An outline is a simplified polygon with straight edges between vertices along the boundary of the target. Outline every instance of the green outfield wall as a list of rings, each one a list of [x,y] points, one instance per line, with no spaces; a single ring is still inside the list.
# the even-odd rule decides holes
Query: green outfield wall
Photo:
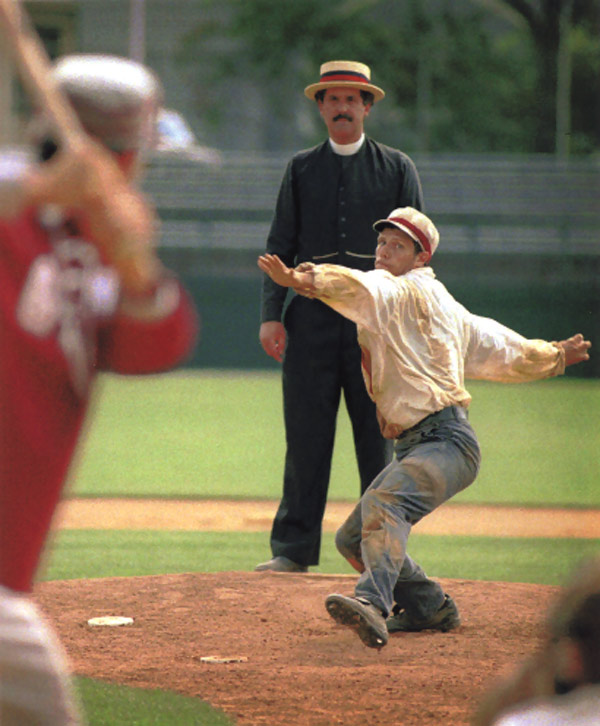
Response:
[[[594,344],[590,361],[567,371],[567,375],[579,377],[600,377],[600,255],[539,255],[523,253],[499,254],[473,252],[444,254],[440,252],[432,267],[454,296],[474,313],[494,318],[530,338],[561,339],[580,331]],[[259,252],[164,250],[162,256],[166,264],[181,275],[194,298],[202,319],[202,330],[199,343],[188,365],[196,368],[255,369],[272,369],[280,366],[264,354],[258,340],[261,276],[254,263]]]
[[[580,331],[593,342],[592,360],[567,371],[569,376],[600,377],[600,165],[597,159],[571,159],[567,161],[550,156],[487,156],[462,154],[415,157],[425,191],[426,209],[440,231],[441,242],[432,267],[451,292],[474,313],[494,318],[530,338],[560,339]],[[221,164],[198,164],[184,158],[158,156],[151,163],[143,186],[156,205],[162,224],[160,252],[165,262],[182,276],[194,296],[203,319],[203,337],[189,365],[210,368],[276,368],[280,366],[265,355],[258,342],[261,276],[255,262],[265,244],[283,171],[291,154],[242,154],[224,154]]]

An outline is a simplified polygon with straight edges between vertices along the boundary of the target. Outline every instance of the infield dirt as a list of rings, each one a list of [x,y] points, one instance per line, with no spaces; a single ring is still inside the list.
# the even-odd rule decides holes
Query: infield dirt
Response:
[[[452,633],[395,634],[381,651],[366,648],[353,632],[334,623],[323,608],[324,597],[333,592],[351,594],[356,577],[343,575],[222,572],[39,583],[35,596],[58,630],[77,674],[136,687],[163,689],[198,697],[227,712],[239,725],[350,726],[467,726],[483,690],[502,672],[512,667],[535,647],[543,615],[557,588],[539,585],[441,580],[458,603],[464,623]],[[169,505],[156,512],[149,502],[139,502],[139,511],[120,502],[100,513],[94,504],[96,526],[109,527],[191,529],[210,519],[209,529],[269,527],[275,504],[229,509],[230,502],[210,506],[205,501],[176,506],[178,526],[173,526]],[[568,536],[598,536],[599,513],[590,512],[589,521],[578,511],[543,510],[552,520],[544,526],[540,512],[513,509],[509,518],[498,508],[476,512],[468,507],[441,507],[438,528],[455,533],[459,525],[449,526],[455,514],[463,518],[461,528],[486,521],[489,528],[502,521],[505,536],[560,536],[572,517],[577,526]],[[66,501],[56,526],[93,526],[83,516],[91,501]],[[132,616],[134,625],[114,628],[88,627],[87,619],[105,615]],[[326,528],[335,527],[343,512],[330,507]],[[242,658],[241,662],[219,663],[201,661],[206,656]],[[516,520],[523,519],[531,534],[525,535],[525,524],[515,530]],[[128,526],[118,513],[129,511]],[[192,523],[182,514],[188,509]],[[436,522],[430,514],[429,528]]]
[[[194,500],[111,499],[92,498],[88,499],[67,499],[60,506],[55,526],[60,528],[210,530],[217,531],[269,531],[278,502],[266,500]],[[522,507],[492,506],[484,507],[475,505],[447,503],[430,514],[414,527],[414,533],[431,534],[456,534],[491,536],[594,538],[600,536],[600,510],[590,509],[528,508]],[[327,505],[322,530],[329,532],[335,531],[352,510],[354,503],[329,501]]]

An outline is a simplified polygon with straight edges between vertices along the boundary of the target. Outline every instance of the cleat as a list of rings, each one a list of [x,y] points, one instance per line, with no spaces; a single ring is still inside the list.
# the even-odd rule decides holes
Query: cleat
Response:
[[[443,632],[447,632],[458,627],[461,622],[458,610],[452,598],[446,594],[443,603],[436,613],[430,618],[424,620],[416,618],[408,613],[405,609],[395,613],[387,619],[387,628],[389,633],[400,632],[417,632],[425,630],[435,630]]]
[[[325,605],[330,616],[338,623],[349,627],[355,631],[366,646],[380,649],[388,643],[388,633],[385,619],[379,609],[366,600],[335,594],[326,597]]]

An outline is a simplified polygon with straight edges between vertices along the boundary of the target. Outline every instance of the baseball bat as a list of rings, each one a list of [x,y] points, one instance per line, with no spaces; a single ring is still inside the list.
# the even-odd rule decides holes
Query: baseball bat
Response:
[[[82,143],[86,135],[73,108],[52,77],[50,60],[41,40],[36,32],[19,0],[0,0],[0,26],[12,51],[24,85],[34,102],[49,118],[58,136],[57,140],[63,148],[75,149]]]

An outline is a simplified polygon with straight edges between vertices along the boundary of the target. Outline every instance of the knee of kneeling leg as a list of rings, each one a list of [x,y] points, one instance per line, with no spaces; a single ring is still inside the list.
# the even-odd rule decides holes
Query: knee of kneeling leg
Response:
[[[335,534],[335,545],[338,551],[342,554],[344,554],[345,545],[346,539],[342,530],[338,529]]]
[[[344,529],[340,527],[337,531],[335,535],[335,544],[338,551],[343,557],[353,556],[354,552],[351,546],[351,541]]]

